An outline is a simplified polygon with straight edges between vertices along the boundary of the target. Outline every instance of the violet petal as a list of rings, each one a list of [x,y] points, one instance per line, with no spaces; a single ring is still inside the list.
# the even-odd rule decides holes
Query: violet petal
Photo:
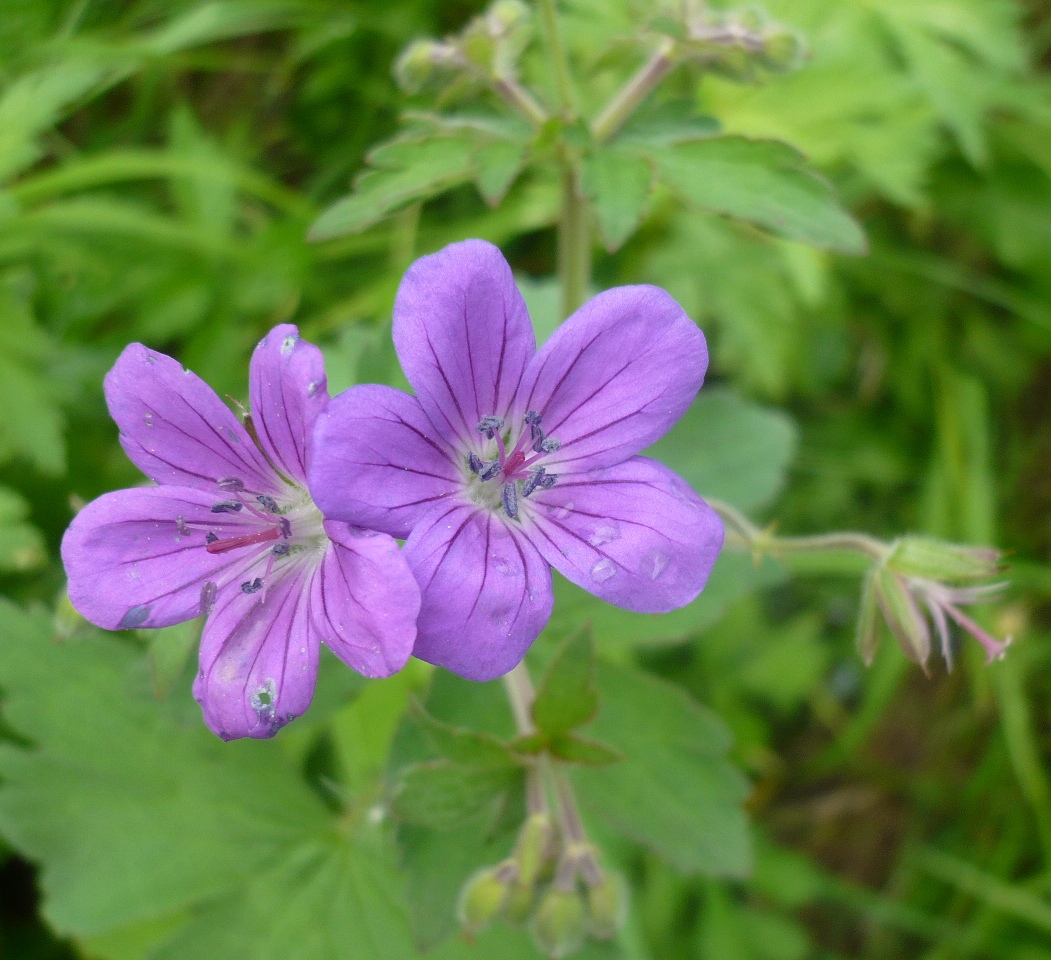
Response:
[[[312,698],[317,676],[319,652],[318,636],[310,627],[305,567],[301,566],[274,577],[263,593],[247,594],[235,588],[222,591],[203,631],[200,654],[200,671],[194,683],[194,695],[201,704],[208,727],[225,739],[272,737],[286,723],[305,712]]]
[[[722,545],[724,532],[721,519],[681,478],[658,462],[636,456],[622,464],[599,471],[562,477],[553,487],[534,492],[529,502],[533,504],[530,520],[523,525],[528,536],[547,561],[572,582],[612,604],[635,612],[662,613],[687,605],[702,591]]]
[[[105,378],[105,393],[111,415],[120,428],[120,441],[130,459],[155,482],[215,491],[219,479],[237,478],[254,493],[274,493],[278,488],[278,479],[236,416],[207,384],[172,358],[137,343],[127,346]]]
[[[572,315],[547,341],[526,370],[514,417],[523,416],[529,409],[541,412],[545,434],[561,442],[561,450],[550,455],[544,466],[580,470],[612,465],[627,459],[660,438],[684,413],[700,389],[709,360],[704,336],[673,298],[663,290],[649,286],[625,286],[597,295]]]
[[[259,343],[252,355],[249,378],[251,415],[262,449],[274,464],[290,479],[304,484],[307,478],[309,439],[315,421],[328,401],[327,383],[322,353],[317,347],[301,339],[295,325],[283,324],[273,328]]]
[[[404,554],[423,592],[414,656],[448,669],[468,679],[482,681],[497,678],[517,666],[550,617],[553,601],[550,567],[520,533],[511,531],[499,517],[465,505],[455,505],[435,511],[415,527],[405,545]]]
[[[219,554],[208,553],[205,542],[210,532],[220,539],[249,535],[261,528],[250,514],[215,514],[211,510],[215,497],[189,488],[153,487],[115,491],[92,501],[75,516],[62,541],[62,557],[69,581],[69,597],[74,607],[89,621],[105,629],[167,626],[200,616],[202,586],[230,575],[261,549],[258,544]]]
[[[327,516],[404,538],[434,504],[459,490],[463,473],[454,463],[452,450],[438,437],[416,398],[387,386],[365,385],[353,387],[334,398],[318,420],[314,435],[314,452],[309,485],[318,508]]]
[[[320,639],[343,661],[362,675],[372,678],[389,676],[402,668],[412,652],[416,636],[416,620],[420,605],[419,588],[395,540],[385,534],[353,529],[340,522],[326,520],[325,529],[333,543],[314,575],[311,590],[311,618]]]
[[[535,336],[523,298],[516,287],[510,268],[497,247],[480,240],[467,240],[417,260],[408,270],[399,289],[394,309],[393,338],[403,370],[436,430],[446,439],[469,443],[478,439],[477,424],[487,415],[505,416],[514,399],[525,370],[536,349]]]

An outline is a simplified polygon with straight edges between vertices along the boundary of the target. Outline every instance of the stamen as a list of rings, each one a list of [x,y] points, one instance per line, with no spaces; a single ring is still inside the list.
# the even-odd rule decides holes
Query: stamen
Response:
[[[491,479],[499,473],[501,469],[501,464],[499,460],[487,464],[479,475],[481,480],[486,481]]]
[[[291,550],[291,545],[287,542],[281,542],[272,547],[272,553],[276,556],[285,556],[289,554]]]
[[[242,591],[246,594],[252,594],[257,592],[263,588],[263,580],[257,576],[254,580],[246,581],[241,584]]]
[[[478,425],[478,430],[488,439],[493,439],[497,432],[503,428],[505,424],[505,419],[494,415],[489,415],[482,418]]]
[[[511,519],[516,519],[518,515],[518,503],[517,486],[514,481],[510,481],[503,484],[502,494],[503,504],[506,512]]]
[[[530,436],[534,441],[538,436],[542,436],[542,432],[540,429],[542,418],[538,412],[531,410],[526,413],[524,418],[525,422],[530,428]]]
[[[473,452],[469,452],[468,457],[468,465],[472,472],[476,474],[476,475],[481,473],[484,465],[481,459]]]
[[[242,510],[244,505],[240,502],[236,500],[221,501],[211,507],[211,512],[216,513],[236,513]]]
[[[212,581],[208,581],[202,586],[200,600],[200,616],[206,616],[211,613],[214,608],[216,599],[218,586],[216,582]]]
[[[176,524],[178,532],[181,536],[186,536],[190,535],[191,531],[182,515],[179,515],[176,520]]]
[[[243,481],[235,477],[228,477],[217,480],[217,484],[222,491],[226,492],[242,492],[245,488]]]
[[[213,532],[209,532],[206,536],[206,543],[211,544],[217,542],[219,539],[218,535]]]
[[[545,475],[540,482],[541,489],[549,489],[555,485],[558,480],[558,475],[546,474]]]
[[[219,554],[243,547],[279,539],[280,534],[276,525],[252,534],[221,540],[217,539],[208,541],[206,549],[210,554]]]
[[[544,467],[537,467],[523,483],[521,494],[525,498],[529,497],[532,492],[542,483],[546,472]]]
[[[279,524],[281,535],[287,539],[291,538],[291,525],[289,520],[285,517],[280,517]]]
[[[553,438],[545,438],[540,444],[542,452],[548,453],[558,451],[561,447],[561,443],[558,439],[551,437]]]
[[[270,512],[275,514],[279,512],[279,508],[276,499],[269,495],[257,495],[256,500],[260,503]]]

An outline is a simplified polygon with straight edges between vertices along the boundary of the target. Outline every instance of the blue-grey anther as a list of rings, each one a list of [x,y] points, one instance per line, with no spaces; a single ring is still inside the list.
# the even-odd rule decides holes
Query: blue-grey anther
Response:
[[[505,424],[504,418],[492,415],[489,415],[482,418],[478,425],[478,430],[488,439],[492,439],[495,435],[496,431],[501,430]]]
[[[242,492],[245,488],[243,481],[235,477],[228,477],[217,480],[217,483],[220,489],[226,492]]]
[[[262,589],[263,585],[262,579],[257,577],[253,580],[244,582],[240,585],[242,591],[246,594],[252,594],[257,592]]]
[[[482,460],[473,452],[469,452],[468,457],[468,465],[472,472],[476,474],[480,474],[484,467]]]
[[[277,502],[272,496],[263,494],[265,495],[259,495],[255,498],[262,506],[272,513],[279,513],[279,508]]]
[[[206,536],[206,543],[210,544],[218,541],[219,539],[218,535],[213,532],[209,532]]]
[[[499,461],[493,461],[483,466],[485,468],[480,472],[479,476],[481,480],[486,481],[491,479],[497,475],[501,469],[501,465]]]
[[[272,552],[275,556],[285,556],[289,554],[291,550],[291,545],[287,542],[280,542],[273,547]]]
[[[217,594],[218,584],[213,581],[208,581],[202,586],[200,598],[200,616],[206,616],[211,613],[214,608]]]
[[[518,515],[518,503],[517,486],[515,482],[511,481],[503,484],[502,494],[503,504],[506,512],[511,519],[516,519]]]
[[[541,443],[541,448],[540,452],[550,453],[559,450],[561,447],[561,442],[555,438],[545,438]]]
[[[241,502],[233,500],[221,501],[211,507],[211,512],[216,513],[236,513],[242,510],[243,506]]]
[[[279,525],[283,536],[287,539],[291,537],[291,522],[285,517],[281,517],[279,521]]]
[[[537,467],[523,483],[521,492],[523,497],[527,498],[537,487],[542,485],[546,472],[543,467]]]
[[[530,438],[535,441],[538,437],[542,438],[543,433],[540,427],[542,420],[541,415],[537,412],[532,410],[527,412],[524,418],[525,422],[530,428]]]
[[[545,474],[540,481],[540,485],[541,489],[549,489],[554,486],[558,479],[558,475],[549,474]]]

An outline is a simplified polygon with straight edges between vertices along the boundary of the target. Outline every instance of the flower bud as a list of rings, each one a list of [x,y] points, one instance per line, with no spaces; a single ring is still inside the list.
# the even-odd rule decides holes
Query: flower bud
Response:
[[[532,932],[534,941],[538,948],[553,960],[558,960],[576,951],[583,945],[587,930],[587,917],[583,899],[575,889],[563,890],[554,885],[544,895],[533,919]]]
[[[959,545],[921,536],[908,536],[897,541],[887,562],[889,567],[902,575],[921,577],[938,581],[971,581],[987,579],[996,575],[1000,570],[1001,553],[995,549]]]
[[[515,852],[515,858],[518,868],[518,876],[521,882],[530,886],[534,885],[552,858],[552,844],[554,837],[554,831],[550,816],[544,813],[536,813],[529,816],[519,834]]]
[[[598,939],[612,939],[625,924],[627,912],[627,899],[624,881],[617,875],[605,871],[598,883],[587,886],[587,904],[591,934]]]
[[[511,885],[504,909],[504,914],[508,922],[516,927],[525,923],[532,915],[536,897],[535,885],[523,883],[520,879],[515,879]]]
[[[931,641],[928,625],[902,577],[882,563],[874,572],[874,581],[876,598],[888,626],[907,656],[922,665],[926,664],[930,654]]]
[[[518,0],[498,0],[488,8],[486,14],[492,33],[499,35],[505,35],[524,25],[530,20],[530,9]]]
[[[502,911],[508,899],[510,887],[514,876],[514,865],[509,860],[502,864],[480,870],[467,882],[461,892],[458,907],[458,917],[462,928],[469,933],[477,932],[488,926]]]
[[[393,71],[396,81],[403,90],[412,93],[417,92],[435,80],[441,68],[454,65],[455,53],[449,45],[430,40],[417,40],[408,45],[396,60]]]

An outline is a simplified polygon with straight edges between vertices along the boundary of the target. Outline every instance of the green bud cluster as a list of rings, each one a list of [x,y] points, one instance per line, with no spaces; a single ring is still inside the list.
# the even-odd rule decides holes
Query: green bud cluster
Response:
[[[567,957],[582,947],[588,938],[612,939],[625,923],[627,901],[624,884],[619,877],[599,868],[593,848],[586,844],[562,844],[548,814],[534,813],[529,816],[520,830],[512,856],[497,865],[481,869],[468,880],[460,895],[458,914],[461,926],[466,933],[475,934],[499,919],[516,927],[527,925],[539,950],[551,958]]]
[[[677,40],[678,54],[682,59],[700,64],[705,70],[739,81],[754,81],[761,72],[784,73],[800,68],[806,55],[806,46],[800,34],[770,19],[763,9],[753,6],[727,11],[714,11],[701,4],[700,9],[683,11],[681,19],[674,20],[664,17],[654,24],[655,28]]]
[[[518,62],[532,37],[531,10],[519,0],[496,0],[485,12],[471,20],[460,33],[443,41],[415,40],[399,56],[394,69],[395,76],[401,87],[411,93],[464,78],[494,81],[514,76]]]

